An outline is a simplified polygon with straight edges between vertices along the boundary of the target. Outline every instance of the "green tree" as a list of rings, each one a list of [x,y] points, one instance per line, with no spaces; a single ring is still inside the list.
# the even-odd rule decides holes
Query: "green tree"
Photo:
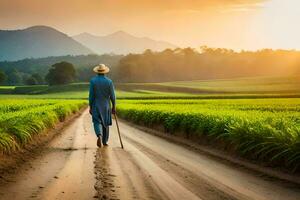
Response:
[[[40,74],[36,73],[34,73],[34,75],[33,73],[31,77],[35,79],[38,85],[39,84],[43,84],[44,82],[44,80]]]
[[[8,75],[8,83],[11,85],[18,85],[22,84],[22,77],[20,73],[15,69],[13,69]]]
[[[38,84],[37,80],[33,77],[32,76],[30,77],[25,81],[26,85],[37,85]]]
[[[58,85],[67,84],[73,81],[76,75],[76,72],[74,67],[71,63],[65,62],[61,62],[53,65],[52,66],[49,70],[49,71],[45,78],[49,84],[50,85]]]
[[[5,74],[6,73],[0,70],[0,84],[4,84],[7,79],[7,75]]]
[[[21,73],[20,71],[20,74],[22,78],[22,83],[27,85],[27,80],[32,76],[30,74],[26,73]]]

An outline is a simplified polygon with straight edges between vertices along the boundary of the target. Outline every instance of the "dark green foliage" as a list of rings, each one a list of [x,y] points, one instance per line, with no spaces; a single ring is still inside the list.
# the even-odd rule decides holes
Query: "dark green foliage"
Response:
[[[36,73],[35,73],[31,75],[32,78],[36,80],[37,84],[43,84],[44,83],[44,79],[43,78],[40,74]]]
[[[25,83],[27,85],[40,85],[44,83],[44,81],[42,77],[37,73],[35,73],[30,76],[26,78]]]
[[[52,65],[52,68],[50,68],[48,74],[46,75],[46,79],[50,86],[51,85],[60,85],[67,84],[73,81],[74,81],[76,73],[76,72],[73,65],[71,63],[65,62],[62,62]]]
[[[30,77],[26,80],[26,85],[37,85],[38,84],[37,80],[33,77],[32,76]]]
[[[6,73],[0,70],[0,85],[4,83],[5,83],[6,79],[7,81],[7,77]]]
[[[80,96],[81,99],[86,99],[88,94],[89,83],[72,83],[74,84],[60,85],[56,85],[50,86],[46,85],[42,85],[14,86],[16,87],[10,86],[1,86],[0,89],[0,94],[20,94],[29,95],[48,94],[53,94],[57,93],[58,96],[62,96],[63,98],[63,93],[68,92],[78,92],[78,94],[83,93]],[[66,99],[69,96],[65,96]],[[34,96],[35,98],[38,96]]]
[[[14,90],[15,87],[13,86],[1,86],[0,89],[0,93],[1,95],[6,94],[12,94]]]
[[[21,85],[22,83],[22,76],[21,76],[20,72],[15,69],[8,74],[8,79],[7,81],[9,85]]]
[[[14,94],[37,94],[41,93],[49,88],[49,86],[45,85],[32,85],[30,86],[19,86],[15,87],[13,91],[11,92]]]
[[[9,62],[5,61],[0,63],[0,69],[6,72],[7,74],[16,69],[20,72],[30,74],[35,74],[37,73],[44,77],[53,64],[65,61],[73,64],[76,70],[78,75],[75,80],[88,82],[93,75],[94,77],[94,73],[92,72],[92,68],[100,63],[104,63],[110,67],[112,74],[114,74],[115,67],[123,56],[117,55],[111,55],[105,54],[107,55],[91,55],[69,56],[60,56],[56,57],[36,58],[37,59],[32,58]],[[39,81],[39,80],[35,77]]]

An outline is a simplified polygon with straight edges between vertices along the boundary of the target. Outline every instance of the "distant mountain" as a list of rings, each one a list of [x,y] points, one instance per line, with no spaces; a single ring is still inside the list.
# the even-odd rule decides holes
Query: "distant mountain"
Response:
[[[176,48],[176,46],[167,42],[162,41],[158,41],[148,38],[144,37],[142,38],[131,35],[123,31],[120,31],[104,36],[98,36],[92,35],[88,33],[83,33],[72,37],[76,40],[94,51],[99,54],[108,53],[122,54],[135,53],[140,53],[146,50],[146,49],[150,49],[155,51],[159,51],[163,50],[167,48]]]
[[[35,58],[52,56],[73,55],[83,55],[93,53],[91,50],[84,46],[67,35],[54,29],[50,27],[44,26],[35,26],[26,29],[20,30],[0,30],[0,60],[5,60],[9,61],[18,60],[26,58]]]

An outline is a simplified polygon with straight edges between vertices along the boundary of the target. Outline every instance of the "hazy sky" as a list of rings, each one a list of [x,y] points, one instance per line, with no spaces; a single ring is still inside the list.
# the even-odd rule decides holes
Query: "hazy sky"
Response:
[[[0,0],[0,29],[19,29],[28,27],[34,25],[46,25],[51,26],[70,35],[87,32],[97,35],[103,35],[111,33],[115,31],[122,30],[137,36],[146,36],[155,39],[168,41],[181,46],[191,46],[196,47],[202,45],[240,49],[275,48],[300,49],[300,0],[50,0]]]

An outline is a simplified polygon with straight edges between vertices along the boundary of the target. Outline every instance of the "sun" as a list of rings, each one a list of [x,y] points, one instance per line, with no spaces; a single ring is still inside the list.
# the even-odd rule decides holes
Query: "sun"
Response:
[[[300,0],[272,0],[265,3],[263,10],[256,20],[261,29],[265,39],[269,46],[274,48],[295,49],[300,49],[300,28],[299,24],[300,16]]]

